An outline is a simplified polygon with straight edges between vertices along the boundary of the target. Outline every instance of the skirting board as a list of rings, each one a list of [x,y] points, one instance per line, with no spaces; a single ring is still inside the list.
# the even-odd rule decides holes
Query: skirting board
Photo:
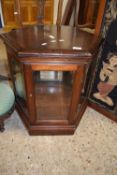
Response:
[[[88,101],[88,106],[94,109],[98,112],[102,114],[106,117],[116,122],[117,122],[117,116],[109,111],[105,109],[97,104],[89,100]]]

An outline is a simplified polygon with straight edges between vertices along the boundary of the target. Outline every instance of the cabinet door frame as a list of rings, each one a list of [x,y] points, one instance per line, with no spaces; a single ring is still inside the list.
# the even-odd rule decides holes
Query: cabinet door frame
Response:
[[[77,109],[79,102],[80,104],[81,91],[83,86],[85,73],[85,66],[84,64],[80,65],[69,65],[65,64],[57,65],[51,65],[39,64],[35,65],[31,64],[31,65],[26,64],[26,66],[24,63],[24,74],[26,90],[27,93],[28,107],[30,118],[30,123],[36,125],[34,124],[49,125],[55,125],[53,124],[62,125],[75,125],[76,122],[80,120],[79,119],[77,113]],[[36,99],[34,90],[33,73],[35,71],[49,71],[47,70],[54,71],[75,71],[74,81],[73,84],[71,97],[69,110],[68,115],[65,120],[59,120],[61,121],[54,119],[56,120],[49,119],[51,120],[37,120],[36,105]]]

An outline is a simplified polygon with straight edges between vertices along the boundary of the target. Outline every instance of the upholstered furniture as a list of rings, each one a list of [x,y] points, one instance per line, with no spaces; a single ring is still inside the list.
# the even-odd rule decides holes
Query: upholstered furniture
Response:
[[[14,109],[15,99],[14,93],[13,92],[11,88],[8,84],[8,83],[3,82],[4,77],[2,76],[1,75],[2,81],[0,81],[0,131],[3,132],[4,130],[4,120],[10,116]],[[7,79],[6,77],[5,79]]]

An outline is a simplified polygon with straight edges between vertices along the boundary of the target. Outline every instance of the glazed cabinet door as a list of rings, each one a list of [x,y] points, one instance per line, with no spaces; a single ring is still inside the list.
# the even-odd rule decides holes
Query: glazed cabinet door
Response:
[[[30,24],[34,24],[38,22],[38,18],[39,12],[40,9],[38,0],[27,0],[29,1],[24,0],[20,0],[20,4],[21,18],[22,24],[25,25]],[[45,3],[44,13],[45,13],[44,19],[44,23],[49,24],[53,22],[53,0],[46,0]]]
[[[19,109],[20,107],[20,111],[24,113],[25,117],[24,120],[30,120],[29,116],[28,103],[27,98],[26,87],[24,74],[23,65],[16,59],[14,59],[15,55],[10,55],[10,52],[8,55],[10,61],[9,62],[11,74],[15,94],[16,102]]]
[[[78,115],[80,111],[82,106],[81,93],[83,85],[85,72],[85,66],[83,65],[78,66],[76,65],[60,65],[55,66],[49,65],[40,65],[36,64],[38,65],[27,65],[26,64],[24,73],[26,84],[28,97],[28,101],[30,112],[30,117],[32,124],[45,125],[74,125],[77,123],[78,119]]]
[[[33,24],[37,23],[38,9],[38,7],[37,0],[32,0],[34,1],[30,0],[28,1],[24,0],[21,0],[20,3],[20,7],[21,17],[22,25]]]
[[[38,21],[39,9],[40,9],[38,0],[2,0],[2,6],[3,16],[4,20],[5,28],[15,28],[19,26],[19,25],[23,25],[36,24]],[[44,19],[44,23],[49,24],[53,23],[53,12],[54,0],[46,0],[45,2],[45,6],[44,11],[45,15]]]
[[[44,15],[44,23],[47,24],[52,24],[53,23],[53,19],[54,7],[54,0],[46,0],[45,2]]]
[[[5,27],[13,27],[11,28],[17,27],[17,23],[15,19],[15,16],[14,11],[15,13],[14,6],[14,0],[3,0],[1,1],[2,3],[2,8],[4,23]]]

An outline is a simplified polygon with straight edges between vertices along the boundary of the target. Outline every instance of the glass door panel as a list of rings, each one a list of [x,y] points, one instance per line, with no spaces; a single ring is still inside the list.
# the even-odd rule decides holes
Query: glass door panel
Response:
[[[20,105],[21,107],[25,112],[27,115],[27,109],[26,96],[26,92],[25,87],[24,78],[21,67],[20,63],[13,59],[11,62],[12,71],[13,73],[14,83],[15,91],[16,99]]]
[[[63,71],[65,72],[59,71],[35,71],[33,72],[34,90],[35,94],[36,106],[37,120],[67,120],[68,114],[70,107],[71,101],[72,91],[74,72],[72,71]]]

